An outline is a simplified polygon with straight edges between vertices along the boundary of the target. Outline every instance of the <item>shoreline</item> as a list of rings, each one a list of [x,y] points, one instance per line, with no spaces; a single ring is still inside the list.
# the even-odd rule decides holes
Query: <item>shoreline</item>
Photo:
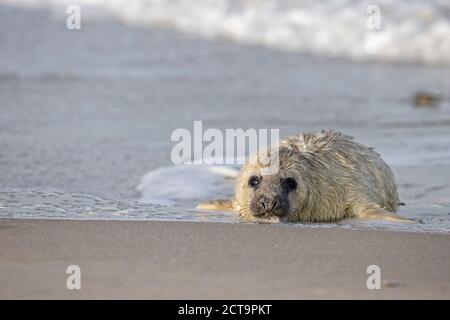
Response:
[[[218,215],[212,218],[208,218],[208,215],[213,215],[215,212],[203,211],[204,217],[193,221],[190,217],[182,218],[150,218],[146,217],[140,218],[130,218],[78,217],[72,217],[66,218],[58,216],[53,217],[31,216],[27,217],[23,216],[12,216],[10,217],[0,216],[0,220],[35,221],[44,221],[91,222],[95,222],[99,223],[104,222],[143,223],[205,223],[233,225],[264,225],[271,226],[275,228],[293,228],[301,230],[309,229],[310,230],[319,230],[333,229],[347,231],[359,231],[363,232],[368,231],[394,233],[426,234],[437,235],[450,235],[450,232],[446,229],[439,229],[432,225],[421,223],[413,224],[380,220],[369,220],[354,218],[345,218],[341,220],[329,222],[246,222],[240,221],[232,212],[222,212],[226,216],[222,216],[220,210]]]
[[[450,234],[398,233],[381,231],[332,229],[275,228],[269,225],[188,222],[145,222],[0,219],[0,284],[0,298],[37,299],[79,298],[176,299],[361,299],[450,299]],[[74,264],[81,267],[81,290],[66,290],[66,267]],[[366,268],[370,265],[380,265],[382,290],[368,290],[366,286],[367,277]]]

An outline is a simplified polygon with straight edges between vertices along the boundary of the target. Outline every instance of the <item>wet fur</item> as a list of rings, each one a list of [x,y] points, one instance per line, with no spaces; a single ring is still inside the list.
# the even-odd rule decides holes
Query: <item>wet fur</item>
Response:
[[[277,185],[282,178],[294,177],[298,184],[297,189],[288,195],[289,205],[289,212],[280,221],[293,222],[329,222],[351,217],[366,219],[381,219],[395,221],[412,221],[394,214],[398,208],[399,202],[397,190],[393,174],[388,166],[374,150],[357,142],[351,137],[337,132],[324,131],[315,134],[309,133],[290,136],[281,141],[279,148],[279,163],[280,169],[277,174],[261,177],[269,190],[277,190]],[[248,179],[253,175],[260,175],[261,164],[246,164],[242,167],[235,184],[235,199],[206,201],[198,205],[198,209],[237,211],[242,221],[258,221],[251,212],[250,202],[254,191],[248,186]],[[252,155],[257,157],[261,155]]]

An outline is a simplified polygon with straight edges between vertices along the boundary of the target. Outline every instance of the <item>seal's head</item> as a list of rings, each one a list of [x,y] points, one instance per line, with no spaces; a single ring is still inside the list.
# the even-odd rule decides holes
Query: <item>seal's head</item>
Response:
[[[267,217],[273,215],[280,218],[288,214],[289,210],[289,193],[296,190],[297,183],[294,177],[282,178],[275,176],[254,175],[249,178],[248,183],[251,193],[250,207],[252,214],[256,217]]]
[[[285,148],[281,148],[277,151],[276,156],[267,155],[271,162],[262,161],[263,157],[259,154],[256,159],[251,159],[242,168],[236,183],[235,201],[240,214],[241,219],[247,221],[288,221],[292,220],[293,216],[306,197],[304,185],[304,180],[301,175],[295,162],[296,157],[291,156],[292,151]],[[278,162],[274,166],[274,161]]]

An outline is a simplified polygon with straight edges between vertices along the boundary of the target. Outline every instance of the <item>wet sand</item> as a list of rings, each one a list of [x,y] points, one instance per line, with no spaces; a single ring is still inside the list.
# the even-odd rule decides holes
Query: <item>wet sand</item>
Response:
[[[391,298],[408,299],[450,299],[450,234],[404,233],[344,230],[335,228],[318,230],[297,228],[293,226],[178,222],[71,221],[0,219],[0,298],[51,298],[94,298],[247,299],[320,299],[333,298],[378,299]],[[67,290],[65,269],[73,263],[81,267],[81,290]],[[370,265],[377,265],[381,268],[382,290],[368,290],[366,268]]]

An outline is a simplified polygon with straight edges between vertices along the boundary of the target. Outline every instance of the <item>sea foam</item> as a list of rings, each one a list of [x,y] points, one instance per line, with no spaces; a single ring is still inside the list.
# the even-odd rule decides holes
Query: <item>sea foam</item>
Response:
[[[211,165],[181,165],[164,167],[153,170],[144,175],[136,189],[141,194],[140,201],[146,203],[174,206],[186,206],[194,208],[198,202],[203,200],[231,196],[233,188],[233,182],[238,173],[237,169],[231,166]]]
[[[303,0],[166,0],[0,0],[0,2],[22,4],[55,8],[63,18],[66,14],[62,6],[77,4],[81,6],[83,17],[88,17],[90,10],[94,8],[96,13],[101,12],[130,25],[170,28],[208,38],[216,38],[229,39],[238,43],[264,46],[274,49],[298,52],[321,56],[346,58],[361,61],[402,62],[450,66],[450,0],[380,0],[376,2],[364,0],[331,0],[327,1]],[[367,28],[367,22],[372,13],[368,8],[374,4],[379,7],[381,22],[379,30]]]

